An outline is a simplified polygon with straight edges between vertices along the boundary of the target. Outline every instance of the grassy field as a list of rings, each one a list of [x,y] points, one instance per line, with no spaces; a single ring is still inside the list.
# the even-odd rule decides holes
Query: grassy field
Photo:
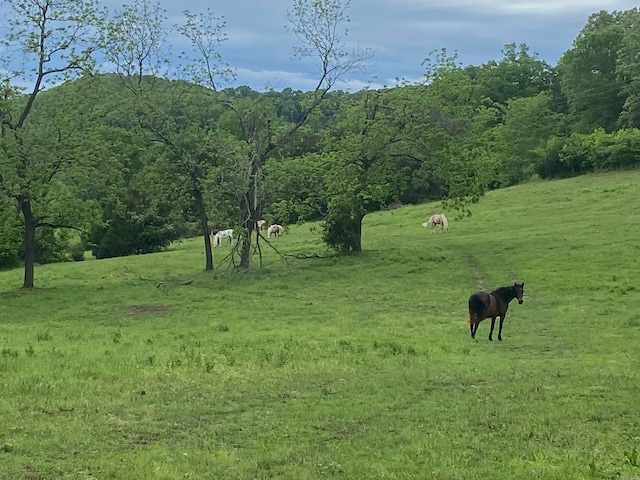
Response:
[[[201,239],[188,240],[161,254],[36,267],[36,290],[20,290],[22,270],[0,271],[0,479],[416,479],[640,479],[640,213],[640,171],[530,184],[488,193],[467,220],[451,220],[449,234],[432,234],[420,224],[439,208],[436,204],[407,207],[366,216],[362,256],[283,260],[265,248],[265,269],[238,276],[223,267],[206,273]],[[512,303],[500,342],[488,342],[489,323],[483,322],[472,341],[466,321],[468,295],[478,288],[493,289],[516,281],[525,281],[525,304]],[[317,225],[295,226],[276,243],[282,253],[323,253]],[[214,250],[217,263],[229,249],[225,247]]]

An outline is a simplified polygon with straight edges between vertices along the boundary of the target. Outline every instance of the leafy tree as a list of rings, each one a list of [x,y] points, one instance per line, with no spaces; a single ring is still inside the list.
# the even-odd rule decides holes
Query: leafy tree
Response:
[[[542,92],[532,97],[516,98],[509,101],[505,110],[503,123],[495,127],[497,140],[496,145],[496,151],[497,163],[495,167],[495,184],[502,186],[507,186],[517,184],[530,178],[536,171],[538,164],[544,159],[547,142],[550,137],[560,134],[561,124],[559,114],[553,111],[551,95],[547,92]]]
[[[327,210],[327,197],[324,183],[325,161],[323,154],[311,153],[300,157],[287,159],[283,161],[272,158],[266,162],[264,188],[267,207],[263,216],[272,223],[291,224],[298,222],[318,220],[323,218]]]
[[[572,170],[571,166],[565,164],[560,157],[563,147],[567,141],[567,137],[563,137],[552,136],[548,140],[544,150],[544,154],[541,158],[536,167],[536,173],[542,178],[565,177],[570,176],[575,173]]]
[[[24,261],[25,267],[23,288],[32,288],[34,284],[34,270],[37,246],[36,231],[42,227],[55,228],[82,226],[89,218],[86,204],[79,201],[74,191],[74,172],[81,170],[85,157],[79,149],[78,133],[82,128],[81,120],[70,115],[59,115],[49,119],[38,107],[36,100],[46,86],[54,84],[64,79],[87,71],[94,66],[93,54],[101,45],[99,34],[104,24],[104,16],[95,0],[7,0],[11,13],[8,17],[9,34],[2,40],[4,51],[0,67],[0,96],[2,103],[0,150],[0,189],[14,200],[24,223]],[[19,90],[10,83],[17,79],[32,83],[25,97],[18,97]],[[7,52],[15,52],[21,59],[12,58]]]
[[[400,197],[405,185],[403,172],[397,169],[393,154],[393,147],[403,139],[403,126],[399,124],[393,107],[387,102],[384,91],[371,91],[364,99],[363,103],[358,102],[346,107],[341,117],[331,129],[326,140],[327,150],[332,153],[327,156],[328,170],[325,179],[328,199],[328,210],[324,238],[328,244],[343,252],[360,252],[362,248],[362,221],[366,214],[376,210]]]
[[[0,269],[10,268],[18,266],[20,262],[20,258],[19,254],[22,244],[22,230],[15,206],[14,200],[5,196],[0,191]]]
[[[575,133],[570,136],[559,154],[559,159],[575,173],[637,167],[639,163],[640,153],[640,130],[634,129],[620,130],[609,134],[602,129],[597,129],[589,134],[583,134]]]
[[[129,250],[120,250],[118,254],[127,254],[150,251],[166,246],[168,239],[175,239],[185,231],[182,210],[185,204],[176,193],[178,189],[174,176],[168,176],[157,168],[157,161],[164,153],[162,145],[154,142],[140,130],[135,109],[129,108],[132,103],[129,93],[116,75],[92,75],[62,85],[42,94],[37,101],[41,108],[46,109],[48,119],[64,113],[67,104],[74,105],[75,115],[83,116],[85,125],[78,140],[84,159],[82,171],[74,174],[79,200],[92,203],[100,208],[102,214],[93,217],[90,240],[104,249],[103,238],[111,226],[126,219],[135,224],[154,219],[152,228],[162,228],[166,235],[158,236],[149,236],[142,233],[135,238],[110,237],[115,241],[133,245]],[[61,242],[67,240],[57,232],[54,238]],[[151,246],[148,242],[154,238],[158,239],[159,245]]]
[[[449,56],[444,49],[434,53],[425,61],[427,85],[414,87],[415,93],[407,99],[409,116],[409,135],[412,157],[418,159],[419,168],[413,175],[414,185],[420,185],[420,181],[426,181],[436,189],[436,198],[443,198],[443,208],[456,210],[460,215],[470,215],[469,206],[480,198],[488,182],[487,160],[493,147],[491,136],[483,136],[488,126],[497,123],[500,109],[492,102],[487,106],[476,90],[472,79],[466,71],[456,64],[456,56]]]
[[[470,66],[465,68],[465,72],[470,76],[476,86],[477,94],[494,102],[505,105],[510,99],[534,96],[541,92],[550,90],[556,75],[555,70],[544,61],[539,59],[537,53],[529,54],[529,47],[525,44],[520,44],[517,48],[515,43],[504,45],[503,54],[503,59],[497,62],[492,60],[480,66]]]
[[[623,46],[625,35],[624,16],[623,12],[612,12],[601,11],[591,15],[570,49],[559,60],[558,66],[562,91],[568,100],[569,112],[572,116],[572,123],[576,132],[588,133],[597,128],[602,128],[608,131],[614,131],[625,102],[623,92],[626,82],[621,82],[617,74],[618,52]]]
[[[362,239],[361,227],[364,216],[403,196],[411,188],[437,189],[436,198],[447,198],[447,206],[462,211],[482,193],[484,182],[478,163],[466,149],[475,143],[470,138],[474,114],[478,106],[470,77],[442,50],[427,60],[426,85],[416,84],[365,93],[362,101],[345,108],[338,121],[328,129],[327,148],[332,154],[326,182],[329,201],[324,237],[326,242],[341,251],[360,252]]]
[[[160,87],[163,91],[161,95],[154,89],[158,86],[157,76],[167,75],[166,69],[170,59],[165,55],[168,32],[164,26],[164,12],[158,4],[144,0],[134,5],[125,5],[110,24],[107,57],[114,64],[123,83],[130,91],[135,101],[140,128],[151,136],[152,140],[164,146],[166,160],[160,164],[165,166],[167,176],[178,178],[182,184],[183,193],[191,199],[204,241],[205,251],[205,270],[213,270],[213,261],[208,214],[212,209],[207,204],[207,194],[205,186],[214,169],[218,165],[222,152],[233,152],[234,147],[226,144],[226,137],[217,136],[213,121],[218,115],[211,111],[216,107],[204,99],[202,89],[195,89],[185,82],[175,81]],[[228,71],[220,66],[220,58],[216,49],[226,38],[223,31],[225,22],[211,13],[199,17],[186,12],[186,24],[179,29],[193,33],[193,45],[206,59],[207,69],[200,69],[187,65],[184,71],[197,82],[217,82],[217,77],[227,75]]]
[[[143,155],[136,143],[140,143],[140,136],[124,131],[119,139],[114,139],[109,149],[112,154],[110,164],[123,176],[111,175],[114,184],[105,185],[90,194],[100,196],[104,223],[94,227],[88,239],[93,254],[98,258],[103,258],[159,251],[186,234],[186,226],[182,217],[181,198],[175,194],[179,187],[173,178],[167,178],[165,169],[158,167],[158,161],[146,160],[146,155],[155,153],[161,155],[157,148],[152,148]],[[111,134],[111,128],[106,131]]]
[[[621,43],[621,47],[617,52],[616,75],[618,79],[623,85],[622,92],[626,97],[620,119],[620,125],[625,128],[640,128],[640,59],[638,56],[638,51],[640,47],[640,11],[636,8],[627,11],[623,13],[623,23],[625,28],[625,32]]]

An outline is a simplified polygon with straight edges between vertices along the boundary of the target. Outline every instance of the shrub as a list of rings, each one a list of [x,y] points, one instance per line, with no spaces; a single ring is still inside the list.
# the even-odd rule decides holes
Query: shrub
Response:
[[[331,208],[323,226],[323,240],[329,246],[334,248],[341,253],[345,253],[357,251],[359,244],[359,237],[361,233],[360,224],[350,213],[349,209],[345,207],[335,207]]]
[[[68,246],[68,253],[73,261],[82,261],[85,259],[84,255],[86,248],[85,242],[78,242],[72,244]]]
[[[97,259],[155,252],[167,247],[171,242],[179,239],[181,232],[165,219],[152,214],[142,216],[130,213],[116,216],[105,226],[96,228],[91,234],[89,239],[92,253]]]

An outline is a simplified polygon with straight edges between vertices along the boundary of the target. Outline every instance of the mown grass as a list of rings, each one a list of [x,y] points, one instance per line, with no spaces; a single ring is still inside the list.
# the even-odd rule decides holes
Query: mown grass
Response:
[[[284,479],[350,478],[355,479],[493,479],[640,478],[640,360],[638,201],[640,172],[626,172],[531,184],[488,193],[469,219],[451,222],[449,235],[432,234],[420,224],[439,208],[434,203],[367,215],[364,224],[364,254],[357,256],[282,260],[270,248],[263,249],[265,268],[239,276],[222,267],[205,273],[201,240],[188,240],[163,253],[127,258],[41,266],[36,269],[36,291],[20,291],[21,270],[0,272],[0,479],[68,478],[125,479],[155,478]],[[488,323],[481,324],[477,341],[470,340],[466,317],[467,296],[476,288],[495,288],[516,280],[525,282],[525,305],[512,304],[503,332],[504,342],[488,342]],[[285,253],[323,253],[317,226],[297,226],[275,243]],[[225,248],[215,250],[216,262],[224,256]]]

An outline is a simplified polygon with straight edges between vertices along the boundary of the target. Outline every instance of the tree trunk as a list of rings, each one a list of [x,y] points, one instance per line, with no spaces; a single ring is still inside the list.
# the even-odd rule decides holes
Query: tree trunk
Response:
[[[27,198],[21,197],[17,200],[20,202],[20,207],[24,218],[25,226],[24,249],[24,277],[23,288],[34,288],[34,272],[35,262],[36,242],[35,231],[36,233],[37,221],[33,215],[30,200]]]
[[[195,209],[200,222],[201,232],[203,234],[204,240],[206,263],[205,270],[208,271],[213,270],[213,257],[212,253],[210,233],[208,225],[208,219],[206,213],[202,192],[196,188],[193,193],[195,202]]]
[[[247,269],[250,267],[250,262],[252,242],[252,231],[250,227],[251,223],[252,222],[248,222],[248,224],[249,230],[247,235],[242,237],[242,243],[240,263],[240,267]]]
[[[357,213],[354,219],[356,228],[354,236],[353,251],[356,252],[362,252],[362,222],[365,215],[361,213]]]
[[[257,229],[257,222],[260,218],[261,213],[261,209],[258,203],[258,169],[256,162],[252,162],[252,171],[251,176],[253,180],[251,183],[248,191],[244,198],[245,207],[240,210],[249,213],[249,217],[240,226],[247,229],[247,235],[242,237],[242,243],[240,263],[240,267],[246,269],[250,268],[252,244],[252,232]]]
[[[242,237],[242,243],[240,263],[240,267],[248,269],[250,267],[251,255],[253,241],[252,236],[254,230],[257,230],[257,220],[259,217],[259,209],[250,202],[246,210],[250,212],[250,218],[244,222],[245,223],[241,226],[247,229],[247,235]]]

